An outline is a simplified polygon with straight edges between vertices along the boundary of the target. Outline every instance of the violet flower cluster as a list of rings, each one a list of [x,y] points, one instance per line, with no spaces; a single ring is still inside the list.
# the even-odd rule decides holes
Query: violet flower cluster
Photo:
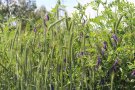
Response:
[[[116,47],[118,43],[118,38],[116,34],[113,34],[111,38],[113,38],[114,42],[112,42],[113,47],[116,48]]]
[[[96,71],[101,63],[101,57],[99,55],[97,59],[96,68],[95,67]]]
[[[50,20],[48,19],[50,19],[48,14],[45,15],[45,20],[48,21]]]
[[[107,73],[107,77],[108,76],[113,72],[116,72],[118,70],[116,68],[118,64],[118,60],[116,59],[114,63],[110,69]]]
[[[105,40],[103,43],[103,48],[101,50],[101,55],[104,56],[105,52],[106,50],[107,52],[107,42]]]

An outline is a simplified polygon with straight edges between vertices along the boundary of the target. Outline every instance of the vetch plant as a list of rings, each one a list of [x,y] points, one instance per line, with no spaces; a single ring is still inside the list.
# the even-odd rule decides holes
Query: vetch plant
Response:
[[[134,68],[135,64],[133,63],[135,58],[134,51],[135,53],[135,41],[134,37],[135,29],[135,25],[134,21],[135,13],[134,4],[132,4],[123,0],[114,0],[109,3],[102,0],[98,0],[98,2],[93,1],[84,5],[78,4],[77,10],[70,17],[65,10],[65,16],[60,17],[59,12],[59,7],[64,7],[60,2],[60,0],[58,0],[59,3],[50,11],[46,13],[46,9],[42,10],[44,12],[35,13],[25,12],[25,15],[18,11],[14,14],[10,13],[12,15],[7,17],[7,16],[10,11],[6,14],[3,10],[7,9],[0,9],[1,14],[0,19],[0,89],[3,90],[53,90],[74,90],[72,89],[82,90],[134,90],[134,80],[135,72]],[[91,18],[91,14],[90,16],[85,15],[85,11],[91,5],[98,13],[96,17]],[[15,27],[10,24],[13,21],[17,22]],[[104,7],[104,11],[100,12],[100,5]],[[84,16],[86,16],[85,21],[81,22]],[[44,15],[42,19],[40,15]],[[109,32],[113,30],[113,34]],[[21,13],[21,17],[19,14],[16,13]],[[124,22],[127,25],[123,25]]]

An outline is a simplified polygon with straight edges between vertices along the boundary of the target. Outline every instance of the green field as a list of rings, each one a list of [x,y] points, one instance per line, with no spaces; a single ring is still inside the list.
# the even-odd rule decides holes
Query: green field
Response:
[[[125,0],[114,0],[110,3],[103,2],[102,0],[98,0],[90,2],[84,5],[79,4],[75,7],[76,11],[69,17],[66,11],[64,15],[60,17],[59,12],[59,7],[64,7],[58,2],[52,11],[47,11],[42,7],[38,12],[34,12],[34,9],[21,7],[21,6],[16,9],[13,8],[15,6],[7,6],[1,3],[0,6],[0,71],[0,90],[135,90],[135,8],[134,4],[130,3]],[[88,6],[90,6],[97,12],[97,16],[95,18],[91,18],[85,14],[85,11]],[[103,5],[104,9],[100,14],[99,11],[99,5]],[[113,7],[116,10],[112,10]]]

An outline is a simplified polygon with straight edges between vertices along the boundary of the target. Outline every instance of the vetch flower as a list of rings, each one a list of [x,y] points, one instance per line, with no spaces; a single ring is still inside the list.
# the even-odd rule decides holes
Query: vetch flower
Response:
[[[116,72],[117,68],[116,70],[116,66],[118,65],[118,60],[116,59],[114,63],[107,73],[107,78],[112,72]]]
[[[101,59],[99,55],[98,58],[97,64],[99,67],[100,62],[101,64]]]
[[[116,43],[117,41],[118,43],[118,38],[115,33],[114,35],[113,33],[112,37]]]
[[[106,51],[107,49],[107,42],[105,40],[103,43],[103,47]]]
[[[105,81],[103,77],[101,77],[100,84],[103,85],[105,84]]]
[[[115,62],[112,67],[112,70],[115,71],[116,71],[116,67],[118,64],[118,60],[115,60]]]
[[[51,90],[54,90],[54,87],[51,83]]]
[[[116,67],[118,64],[118,60],[115,60],[115,61],[110,70],[110,72],[116,71]]]
[[[48,14],[45,15],[45,20],[48,21],[50,20],[48,19],[50,19]]]
[[[118,64],[118,60],[116,59],[114,64],[112,65],[115,66]]]
[[[86,54],[84,52],[80,52],[76,54],[77,59],[78,58],[84,56]]]
[[[98,56],[96,66],[96,70],[98,68],[101,63],[101,58],[102,57]]]
[[[34,32],[37,32],[36,26],[34,29]]]
[[[80,52],[80,55],[83,56],[84,54],[84,52]]]
[[[133,70],[131,75],[134,76],[135,76],[135,70]]]
[[[65,57],[63,61],[66,63],[67,60],[66,59]]]

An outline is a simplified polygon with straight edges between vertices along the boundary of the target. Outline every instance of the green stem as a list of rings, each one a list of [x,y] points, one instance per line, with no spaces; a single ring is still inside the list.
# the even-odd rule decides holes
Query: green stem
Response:
[[[111,90],[113,90],[113,86],[114,76],[115,76],[114,73],[114,71],[111,76]]]

